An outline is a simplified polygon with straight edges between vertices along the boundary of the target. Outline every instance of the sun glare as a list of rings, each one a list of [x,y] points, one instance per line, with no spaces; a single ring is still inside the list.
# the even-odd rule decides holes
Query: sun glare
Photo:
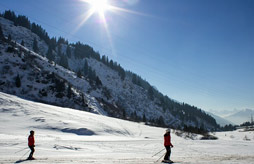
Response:
[[[90,12],[93,13],[98,13],[101,17],[104,16],[105,11],[110,9],[110,6],[107,0],[82,0],[87,3],[91,6],[90,8]]]
[[[129,10],[115,6],[114,6],[110,4],[110,0],[79,0],[89,5],[89,9],[86,8],[86,11],[83,12],[85,13],[81,16],[82,18],[81,22],[78,24],[76,28],[72,33],[74,33],[80,29],[84,23],[88,21],[94,14],[98,14],[99,18],[99,22],[98,19],[96,19],[98,23],[99,23],[103,24],[112,49],[112,51],[114,51],[114,47],[112,38],[110,34],[110,30],[108,25],[107,18],[111,15],[109,14],[106,18],[105,13],[106,11],[110,11],[115,13],[118,12],[123,12],[133,14],[140,15],[144,16],[144,14]],[[113,53],[114,55],[114,52]]]
[[[104,15],[104,12],[109,9],[109,6],[107,0],[94,0],[90,1],[90,2],[92,9],[92,11],[99,13],[100,15]]]

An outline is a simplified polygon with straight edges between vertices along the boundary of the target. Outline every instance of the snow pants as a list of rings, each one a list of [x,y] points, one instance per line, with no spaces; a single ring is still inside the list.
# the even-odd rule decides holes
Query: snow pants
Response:
[[[35,151],[34,146],[29,146],[30,150],[31,150],[30,154],[28,158],[32,158]]]
[[[164,160],[170,160],[171,151],[171,147],[169,146],[165,146],[166,150],[166,153],[164,157]]]

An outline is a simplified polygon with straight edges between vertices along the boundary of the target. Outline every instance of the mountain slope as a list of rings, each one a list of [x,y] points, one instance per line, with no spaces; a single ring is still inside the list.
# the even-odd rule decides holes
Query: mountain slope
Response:
[[[51,104],[68,107],[72,107],[78,109],[90,111],[96,113],[100,113],[105,114],[104,110],[98,105],[93,105],[99,103],[92,97],[79,91],[76,87],[77,86],[84,88],[90,88],[89,84],[86,80],[82,79],[76,78],[76,74],[57,65],[55,66],[51,63],[47,59],[12,41],[0,41],[0,54],[1,58],[0,59],[1,67],[0,90],[4,92],[14,94],[23,97],[28,98],[35,101],[44,102]],[[20,86],[17,86],[17,78],[20,82]]]
[[[148,124],[181,128],[185,126],[203,127],[210,130],[218,127],[214,119],[198,108],[187,104],[177,102],[163,95],[144,80],[132,73],[124,71],[120,65],[94,51],[90,46],[84,45],[79,42],[75,44],[69,44],[65,39],[60,38],[56,41],[55,37],[50,39],[45,31],[37,25],[31,24],[32,27],[21,27],[14,19],[10,21],[0,17],[0,23],[6,38],[1,41],[1,71],[5,73],[1,77],[1,91],[17,95],[37,101],[94,112],[119,118],[127,119],[135,121],[143,121]],[[15,18],[15,13],[8,11],[2,16],[11,15]],[[34,45],[37,41],[38,53],[32,52],[35,51]],[[18,87],[16,82],[19,78],[22,85]],[[36,31],[33,27],[38,27]],[[20,45],[22,41],[24,46]],[[12,36],[14,32],[15,36]]]

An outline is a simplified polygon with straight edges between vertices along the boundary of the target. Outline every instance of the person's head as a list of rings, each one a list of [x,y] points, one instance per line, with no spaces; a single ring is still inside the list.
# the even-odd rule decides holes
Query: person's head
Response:
[[[32,129],[30,132],[30,135],[34,135],[34,131]]]
[[[169,127],[167,130],[166,128],[166,133],[170,133],[171,131],[171,129]]]

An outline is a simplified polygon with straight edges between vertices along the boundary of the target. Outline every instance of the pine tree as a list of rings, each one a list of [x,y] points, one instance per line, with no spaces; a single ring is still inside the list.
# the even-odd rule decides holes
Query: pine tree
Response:
[[[104,54],[101,59],[102,63],[106,64],[106,56]]]
[[[251,113],[251,124],[253,125],[254,124],[253,119],[253,115]]]
[[[13,11],[9,10],[7,11],[5,11],[4,15],[3,13],[4,18],[8,19],[14,22],[15,22],[15,21],[17,17]]]
[[[60,92],[64,92],[65,90],[65,82],[61,80],[57,79],[55,81],[55,85],[56,91],[60,93]]]
[[[68,45],[66,50],[66,54],[68,58],[71,58],[71,49],[69,45]]]
[[[37,53],[39,52],[38,43],[36,38],[34,38],[33,43],[33,51]]]
[[[131,118],[135,121],[138,121],[138,117],[136,111],[135,111],[131,114]]]
[[[83,93],[81,93],[81,101],[83,105],[87,104],[85,102],[85,98]]]
[[[102,84],[102,83],[98,76],[96,78],[96,86],[101,86]]]
[[[125,120],[126,118],[126,112],[123,108],[122,113],[122,115]]]
[[[8,42],[11,42],[12,38],[10,33],[8,36]]]
[[[72,97],[72,93],[71,86],[72,85],[68,84],[67,95],[68,98],[71,98]]]
[[[109,65],[112,70],[114,68],[114,64],[112,60],[110,60]]]
[[[146,122],[147,121],[146,116],[147,115],[143,114],[143,120],[142,118],[143,122]]]
[[[132,74],[132,83],[135,84],[137,83],[137,78],[136,74]]]
[[[55,50],[57,44],[56,39],[55,37],[54,37],[50,39],[50,45],[53,51],[54,50]]]
[[[85,58],[84,69],[84,76],[87,77],[88,76],[88,72],[89,68],[87,60]]]
[[[51,46],[49,46],[48,51],[46,55],[46,57],[47,57],[49,61],[54,61],[54,57]]]
[[[107,55],[106,60],[106,65],[109,65],[109,60]]]
[[[93,72],[91,67],[88,67],[88,77],[91,81],[92,80]]]
[[[57,43],[58,45],[63,44],[68,44],[68,40],[67,42],[63,37],[59,37]]]
[[[25,16],[23,16],[19,15],[16,19],[16,21],[15,21],[17,25],[24,27],[28,29],[32,28],[31,27],[31,24],[27,17]]]
[[[4,39],[4,35],[2,30],[1,23],[0,25],[0,39]]]
[[[19,74],[18,74],[15,79],[15,83],[17,88],[20,88],[21,86],[21,80],[19,76]]]
[[[60,56],[59,66],[60,65],[67,69],[69,68],[68,64],[68,60],[66,56],[63,54]]]
[[[116,68],[120,77],[121,77],[121,80],[124,80],[126,75],[125,72],[125,71],[120,65],[120,63]]]
[[[151,85],[148,90],[148,97],[152,100],[154,100],[154,96],[153,87]]]
[[[162,116],[160,116],[157,121],[157,123],[158,125],[163,127],[164,126],[165,126],[164,120]]]
[[[137,85],[142,87],[141,82],[142,79],[141,78],[137,78],[137,84],[136,82]]]
[[[25,44],[23,40],[22,39],[21,45],[24,46],[24,44]]]
[[[81,70],[78,70],[77,73],[77,77],[81,78],[82,76]]]
[[[61,44],[58,44],[57,48],[57,52],[58,56],[61,56],[62,54],[61,50],[62,48]]]

